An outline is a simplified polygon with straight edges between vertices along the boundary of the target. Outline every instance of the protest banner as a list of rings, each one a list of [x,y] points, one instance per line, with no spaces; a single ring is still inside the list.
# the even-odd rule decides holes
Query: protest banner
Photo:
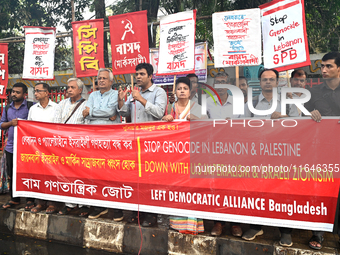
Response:
[[[261,65],[261,38],[260,15],[260,9],[247,9],[249,10],[244,10],[221,12],[215,13],[212,15],[213,25],[214,53],[215,67],[244,66]]]
[[[196,43],[195,46],[195,72],[194,72],[198,77],[198,81],[201,82],[207,82],[207,43],[203,42],[205,43]],[[153,66],[154,70],[153,80],[155,85],[172,85],[174,82],[174,75],[156,75],[158,68],[159,54],[159,50],[155,48],[151,48],[150,51],[150,62]],[[177,75],[177,78],[186,76],[185,74],[184,74]]]
[[[274,68],[279,71],[283,71],[307,66],[311,64],[310,60],[305,21],[304,0],[287,0],[285,1],[275,0],[260,6],[262,18],[262,26],[264,57],[264,68]]]
[[[140,12],[135,12],[118,15],[110,16],[109,19],[111,39],[112,67],[112,71],[114,75],[135,73],[135,68],[139,63],[149,62],[149,44],[148,40],[147,17],[147,11],[138,11]]]
[[[193,73],[195,70],[195,38],[196,16],[196,10],[193,10],[164,16],[160,18],[160,40],[159,53],[158,70],[157,75],[173,75]]]
[[[75,64],[76,74],[77,78],[82,77],[97,76],[99,68],[105,68],[104,59],[104,19],[96,19],[94,20],[89,20],[72,22],[73,36],[74,62]]]
[[[14,166],[14,196],[30,197],[81,204],[141,211],[245,223],[327,231],[332,231],[336,211],[339,188],[339,164],[336,160],[340,152],[340,141],[334,134],[338,132],[338,120],[325,118],[319,124],[310,119],[282,120],[239,119],[212,121],[172,122],[154,122],[131,124],[107,125],[66,125],[19,120],[15,133]]]
[[[54,59],[55,49],[56,29],[51,27],[37,27],[25,26],[25,49],[23,70],[23,74],[22,79],[39,80],[54,80]]]
[[[6,97],[6,92],[8,81],[8,44],[6,43],[0,43],[0,78],[1,76],[0,83],[0,97],[1,99],[5,99]]]

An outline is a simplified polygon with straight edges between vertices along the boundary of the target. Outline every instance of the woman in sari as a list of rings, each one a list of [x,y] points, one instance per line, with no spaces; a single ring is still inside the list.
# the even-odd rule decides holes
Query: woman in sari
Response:
[[[199,119],[201,116],[201,111],[200,107],[197,103],[189,101],[191,84],[189,78],[183,77],[177,79],[176,84],[175,92],[177,97],[177,101],[173,103],[170,114],[163,117],[162,120],[168,121],[179,120],[190,120]],[[199,233],[204,233],[204,227],[203,220],[192,217],[170,217],[170,227],[180,232],[180,233],[197,235]]]
[[[176,80],[175,90],[176,98],[177,96],[177,101],[173,103],[171,109],[171,113],[163,117],[162,120],[168,121],[172,121],[176,119],[179,120],[191,120],[200,119],[201,117],[201,108],[197,103],[190,101],[190,94],[191,86],[190,79],[186,77],[181,77]]]

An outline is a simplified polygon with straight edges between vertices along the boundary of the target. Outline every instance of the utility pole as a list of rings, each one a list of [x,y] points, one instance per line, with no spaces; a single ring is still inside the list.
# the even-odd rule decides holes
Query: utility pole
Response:
[[[72,21],[73,23],[75,20],[75,15],[74,4],[74,0],[71,0]],[[76,77],[75,63],[74,54],[72,55],[73,57],[73,77]],[[73,47],[73,36],[71,36],[71,37],[72,49]]]

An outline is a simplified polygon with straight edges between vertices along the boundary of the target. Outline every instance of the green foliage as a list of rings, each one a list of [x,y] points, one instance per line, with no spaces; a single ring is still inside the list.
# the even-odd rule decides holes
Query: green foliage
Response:
[[[305,12],[307,32],[309,45],[310,53],[316,53],[332,51],[340,51],[340,1],[329,0],[311,1],[305,0]]]
[[[71,30],[71,23],[72,17],[70,0],[21,0],[0,0],[0,38],[6,38],[10,37],[23,36],[23,26],[36,26],[55,27],[58,25],[63,25],[67,30]],[[22,73],[23,68],[24,48],[24,43],[9,43],[9,52],[8,57],[9,73]],[[56,40],[55,59],[55,70],[59,70],[72,65],[72,49],[66,46],[66,41],[62,37]],[[83,12],[92,0],[76,0],[75,3],[76,9],[75,16],[76,20],[83,20]]]

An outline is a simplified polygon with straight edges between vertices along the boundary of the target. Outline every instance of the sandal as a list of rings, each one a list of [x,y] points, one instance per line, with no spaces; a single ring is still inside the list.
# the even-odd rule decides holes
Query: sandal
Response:
[[[89,208],[85,206],[83,206],[82,208],[81,206],[79,217],[87,217],[89,214],[90,208]]]
[[[24,209],[26,211],[31,211],[32,207],[33,209],[35,205],[33,201],[28,201],[27,200],[26,205]]]
[[[58,215],[68,215],[73,209],[73,208],[65,206],[58,212]]]
[[[36,206],[31,209],[31,213],[35,213],[33,214],[41,212],[43,210],[43,206],[41,204],[37,204],[37,206]]]
[[[279,243],[281,246],[288,247],[292,246],[293,244],[291,236],[291,234],[285,233],[281,233],[281,238]]]
[[[313,249],[318,250],[322,249],[322,242],[324,241],[324,237],[322,236],[317,236],[313,235],[311,239],[309,241],[309,247]],[[319,248],[317,245],[313,245],[310,243],[315,242],[321,246]]]
[[[53,205],[51,205],[47,207],[46,210],[46,214],[52,214],[56,212],[57,212],[57,210],[55,206]]]
[[[18,202],[9,201],[7,202],[1,206],[1,209],[6,209],[11,208],[15,206],[21,204]]]

